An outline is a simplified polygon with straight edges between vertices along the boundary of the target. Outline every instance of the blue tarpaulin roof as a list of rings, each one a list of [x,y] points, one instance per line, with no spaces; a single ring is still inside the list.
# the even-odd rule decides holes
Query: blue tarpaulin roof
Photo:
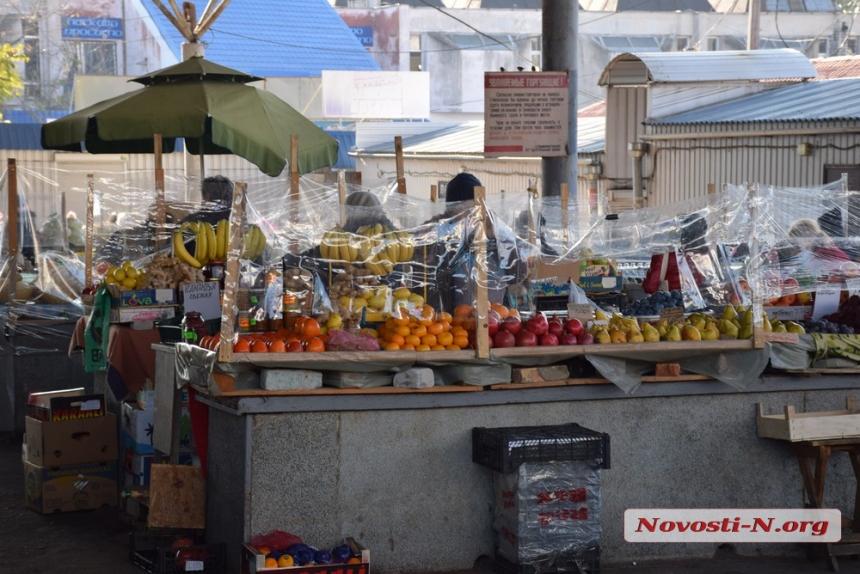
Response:
[[[342,18],[326,0],[241,0],[229,4],[201,39],[205,46],[205,58],[219,64],[263,77],[320,77],[322,70],[377,71],[379,66]],[[147,9],[177,60],[181,60],[181,44],[185,41],[179,32],[153,3],[144,1],[143,6]],[[207,0],[194,0],[198,17],[203,14]]]

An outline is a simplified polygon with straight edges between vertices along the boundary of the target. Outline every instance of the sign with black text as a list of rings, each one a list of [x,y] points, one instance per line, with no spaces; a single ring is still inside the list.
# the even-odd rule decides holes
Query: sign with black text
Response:
[[[183,287],[183,303],[185,312],[195,311],[199,312],[203,320],[217,319],[221,317],[220,289],[219,281],[206,281],[208,282],[185,284]]]
[[[569,133],[568,119],[569,115],[569,80],[567,72],[485,72],[485,118],[484,155],[488,157],[514,156],[525,157],[561,157],[569,155],[568,143]]]

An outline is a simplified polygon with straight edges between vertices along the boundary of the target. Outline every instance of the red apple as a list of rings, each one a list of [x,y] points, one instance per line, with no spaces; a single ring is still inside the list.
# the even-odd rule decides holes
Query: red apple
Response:
[[[512,347],[516,346],[516,340],[514,335],[510,332],[506,330],[499,330],[491,339],[495,348],[503,348]]]
[[[559,345],[559,340],[557,336],[551,333],[546,333],[540,335],[539,340],[539,346],[555,346]]]
[[[585,345],[594,344],[594,338],[592,334],[587,331],[583,331],[577,338],[578,344]]]
[[[577,345],[578,341],[577,337],[568,332],[564,332],[558,339],[558,345]]]
[[[549,319],[548,324],[547,332],[552,334],[559,338],[564,331],[564,327],[560,319],[554,317],[554,318]]]
[[[564,325],[565,331],[573,336],[577,337],[584,331],[584,327],[582,323],[577,318],[572,318],[567,321]]]
[[[547,318],[543,312],[537,311],[526,321],[526,329],[536,335],[541,335],[547,332],[548,326],[548,322]]]
[[[502,320],[500,315],[496,311],[490,310],[488,313],[488,332],[491,337],[498,331]]]
[[[519,333],[522,328],[522,321],[517,317],[509,316],[503,319],[501,326],[501,329],[509,332],[515,335]]]
[[[521,347],[526,347],[537,346],[538,342],[538,336],[533,332],[527,329],[523,329],[516,334],[516,346]]]

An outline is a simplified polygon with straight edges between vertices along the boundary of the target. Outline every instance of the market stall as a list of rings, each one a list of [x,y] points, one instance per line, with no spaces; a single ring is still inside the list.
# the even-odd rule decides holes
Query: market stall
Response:
[[[187,383],[208,410],[206,430],[194,437],[214,446],[202,462],[208,478],[208,526],[213,542],[226,542],[231,569],[239,566],[241,544],[278,528],[323,545],[350,535],[370,549],[380,569],[433,570],[468,568],[480,554],[493,554],[492,491],[486,471],[470,462],[471,429],[476,426],[541,426],[573,421],[613,436],[613,468],[604,475],[601,552],[606,559],[707,555],[708,548],[671,546],[641,548],[623,543],[621,514],[628,507],[740,506],[799,507],[800,486],[790,452],[756,438],[754,404],[838,406],[855,383],[845,376],[810,379],[763,372],[776,348],[800,353],[814,336],[788,331],[789,320],[769,317],[761,301],[774,299],[763,278],[781,270],[770,256],[777,242],[792,241],[769,220],[782,204],[778,190],[739,186],[687,203],[602,219],[563,197],[537,199],[527,192],[482,195],[459,206],[417,200],[392,188],[371,190],[359,204],[348,200],[357,190],[310,185],[302,179],[300,192],[287,194],[287,186],[250,181],[236,183],[230,214],[206,225],[175,224],[167,230],[172,253],[148,253],[129,262],[150,279],[165,259],[192,267],[192,275],[172,277],[177,301],[201,314],[202,324],[161,324],[179,335],[171,342],[160,328],[153,354],[175,357],[175,372],[155,384]],[[654,255],[676,259],[674,272],[658,264],[657,295],[643,292]],[[846,486],[833,493],[838,506],[849,509],[853,492]],[[136,286],[115,289],[118,302],[144,296]],[[562,333],[539,344],[551,325],[577,337],[560,345]],[[850,213],[850,193],[836,187],[817,191],[843,196]],[[779,553],[786,547],[757,546],[754,551]],[[824,203],[807,203],[816,216]],[[849,477],[850,470],[838,465],[834,472]],[[567,373],[549,377],[547,366]]]

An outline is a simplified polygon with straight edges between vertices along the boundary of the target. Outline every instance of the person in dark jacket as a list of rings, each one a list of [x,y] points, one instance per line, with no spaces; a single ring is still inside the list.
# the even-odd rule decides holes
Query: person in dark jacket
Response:
[[[430,268],[435,268],[435,280],[431,280],[428,302],[437,309],[452,311],[460,304],[472,305],[476,296],[477,278],[474,245],[474,227],[470,222],[471,210],[474,206],[475,188],[481,186],[481,182],[472,174],[461,172],[447,184],[445,193],[446,209],[445,214],[428,222],[436,224],[438,238],[431,261],[426,262]],[[527,264],[521,256],[517,240],[513,231],[490,212],[487,223],[486,268],[488,297],[490,301],[514,307],[514,302],[508,292],[508,286],[523,282],[527,273]]]
[[[204,204],[201,209],[184,217],[179,223],[205,221],[214,226],[222,219],[229,219],[233,197],[233,182],[225,176],[217,175],[204,178],[201,188],[201,196]]]

